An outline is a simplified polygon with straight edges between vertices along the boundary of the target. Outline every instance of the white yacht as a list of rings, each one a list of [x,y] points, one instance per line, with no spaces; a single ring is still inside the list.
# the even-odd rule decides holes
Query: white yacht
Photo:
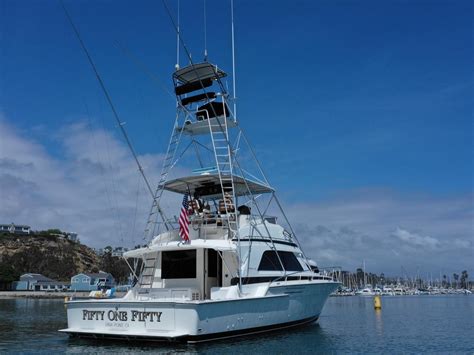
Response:
[[[356,293],[356,295],[363,296],[372,296],[376,295],[376,294],[372,288],[372,286],[371,285],[367,285],[362,289],[358,290]]]
[[[227,91],[226,72],[209,62],[193,63],[189,57],[190,64],[175,71],[172,76],[177,105],[177,112],[161,174],[155,190],[152,190],[152,204],[145,232],[150,241],[147,246],[126,252],[124,256],[135,276],[135,285],[121,298],[77,300],[66,301],[68,326],[60,331],[80,337],[161,340],[179,340],[195,342],[255,333],[307,324],[317,320],[328,297],[341,284],[333,278],[334,273],[321,271],[309,260],[301,248],[278,199],[237,120],[235,101],[235,85],[231,96]],[[164,202],[175,207],[164,211]]]
[[[382,295],[387,296],[393,296],[394,294],[394,292],[391,286],[386,286],[384,285],[382,289]]]
[[[373,291],[375,295],[382,295],[383,293],[381,288],[377,287],[376,286],[373,290]]]

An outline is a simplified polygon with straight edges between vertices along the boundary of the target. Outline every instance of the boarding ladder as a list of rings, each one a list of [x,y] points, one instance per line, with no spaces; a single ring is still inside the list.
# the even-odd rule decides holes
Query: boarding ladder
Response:
[[[143,259],[143,267],[142,271],[140,275],[139,286],[140,287],[139,292],[141,294],[149,294],[153,286],[155,275],[156,266],[158,259],[158,251],[150,254],[145,254],[145,257]]]
[[[225,102],[223,99],[223,115],[209,120],[209,114],[206,110],[207,119],[216,163],[216,165],[221,187],[225,210],[225,218],[222,216],[220,217],[227,220],[229,231],[229,238],[231,239],[235,237],[237,233],[236,206],[232,160],[232,151],[229,139],[227,120],[227,115]],[[229,204],[228,196],[233,200]]]

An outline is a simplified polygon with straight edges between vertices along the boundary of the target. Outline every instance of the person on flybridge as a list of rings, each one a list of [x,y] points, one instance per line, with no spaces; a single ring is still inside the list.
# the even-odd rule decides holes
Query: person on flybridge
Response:
[[[202,212],[202,207],[203,205],[198,196],[195,196],[194,198],[189,205],[189,210],[188,212],[191,216],[191,214],[200,215]]]
[[[193,226],[197,225],[200,220],[205,224],[212,224],[217,222],[218,225],[222,225],[221,217],[226,214],[235,212],[235,206],[232,198],[230,194],[226,192],[223,200],[219,200],[218,205],[216,211],[212,211],[208,201],[205,202],[200,199],[198,195],[195,195],[194,198],[189,200],[187,204],[187,216],[191,223],[193,223]],[[238,209],[239,213],[246,214],[250,214],[250,209],[246,206],[240,206]],[[243,209],[241,212],[241,207]]]
[[[226,192],[224,196],[224,200],[220,200],[219,203],[219,213],[221,214],[225,214],[228,212],[234,212],[235,210],[235,208],[233,204],[232,198],[229,193]],[[227,211],[226,208],[226,204],[227,206]]]

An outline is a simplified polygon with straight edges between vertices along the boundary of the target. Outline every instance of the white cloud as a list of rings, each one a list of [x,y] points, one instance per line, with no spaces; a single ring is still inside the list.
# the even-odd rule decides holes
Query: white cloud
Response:
[[[406,196],[390,191],[373,190],[347,192],[344,196],[335,197],[312,203],[298,203],[287,206],[288,213],[301,244],[307,248],[307,254],[321,265],[339,265],[351,270],[361,266],[364,260],[369,270],[401,275],[401,268],[410,271],[414,274],[418,271],[423,272],[457,272],[461,269],[474,270],[473,215],[472,194],[447,198],[438,198],[412,195]]]
[[[396,238],[398,238],[401,242],[418,247],[418,246],[422,247],[435,248],[439,246],[440,242],[436,239],[429,236],[423,236],[416,233],[413,233],[398,227],[397,227],[395,231],[391,234]]]
[[[62,127],[52,134],[61,154],[51,154],[43,142],[35,141],[0,118],[0,223],[30,224],[33,229],[57,228],[78,232],[83,243],[95,247],[102,247],[108,244],[130,246],[143,243],[142,234],[151,200],[138,173],[137,168],[124,143],[109,132],[102,130],[93,130],[83,123]],[[307,254],[321,265],[339,265],[352,271],[365,260],[368,270],[399,274],[401,267],[414,273],[417,269],[435,272],[458,272],[464,268],[473,271],[473,219],[472,194],[439,198],[417,195],[406,196],[389,190],[368,190],[347,192],[342,195],[311,203],[303,201],[286,206],[286,211]],[[139,157],[152,184],[156,183],[163,158],[163,154],[146,154]],[[163,201],[164,206],[177,211],[180,198],[170,198]]]
[[[77,231],[82,241],[91,246],[118,245],[123,244],[128,245],[142,243],[141,235],[151,200],[149,193],[145,189],[134,161],[122,142],[106,131],[89,129],[85,124],[77,124],[61,128],[58,134],[53,134],[64,157],[56,157],[48,153],[44,145],[28,138],[3,120],[0,120],[0,130],[2,137],[0,148],[0,216],[3,223],[29,224],[34,229],[58,228],[68,231]],[[149,179],[155,181],[158,174],[162,156],[158,154],[140,157],[141,162],[147,169]]]

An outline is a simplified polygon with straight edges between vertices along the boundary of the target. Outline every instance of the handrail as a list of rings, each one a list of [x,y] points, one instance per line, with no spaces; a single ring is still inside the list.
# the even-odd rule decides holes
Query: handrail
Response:
[[[342,271],[342,267],[336,266],[334,267],[328,267],[320,268],[320,271],[318,274],[324,277],[330,277],[334,281],[341,281],[336,277],[337,278],[333,277],[338,274],[334,274],[335,271],[340,273]],[[300,274],[306,272],[306,271],[302,270],[304,271],[298,271],[286,274],[281,276],[274,279],[269,282],[269,285],[275,282],[296,274]],[[332,270],[332,273],[327,272],[328,268]],[[303,277],[308,275],[299,275]],[[321,271],[322,269],[323,271],[322,273]]]
[[[339,282],[342,274],[342,267],[340,266],[333,266],[319,267],[318,265],[319,273],[320,274],[321,274],[332,277],[332,279]]]

